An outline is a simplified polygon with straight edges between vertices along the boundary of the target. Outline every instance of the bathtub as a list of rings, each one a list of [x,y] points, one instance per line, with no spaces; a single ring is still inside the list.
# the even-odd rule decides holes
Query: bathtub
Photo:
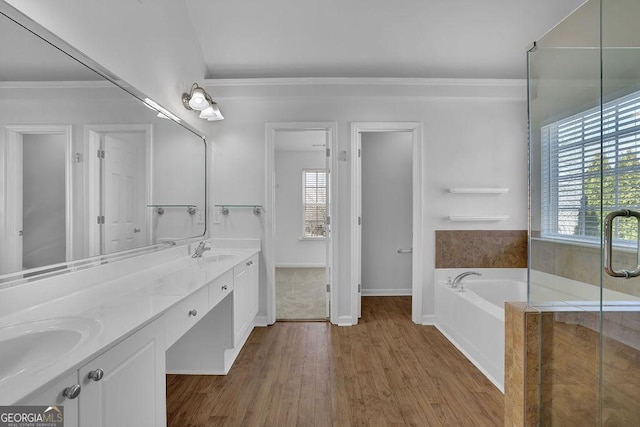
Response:
[[[509,301],[526,301],[526,270],[514,272],[511,276],[505,272],[500,272],[493,276],[490,271],[479,270],[483,275],[479,281],[474,275],[463,279],[464,292],[448,287],[446,274],[436,274],[435,295],[435,304],[436,326],[500,391],[504,392],[504,302]]]

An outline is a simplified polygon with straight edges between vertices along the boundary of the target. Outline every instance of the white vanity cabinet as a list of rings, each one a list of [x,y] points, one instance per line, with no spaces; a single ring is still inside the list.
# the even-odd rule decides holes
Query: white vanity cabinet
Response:
[[[234,267],[234,291],[233,302],[234,340],[234,347],[238,347],[242,345],[253,328],[255,317],[258,311],[259,301],[258,270],[258,256],[254,255],[245,262]]]
[[[79,407],[79,393],[81,390],[78,380],[78,371],[72,373],[35,397],[21,404],[27,405],[48,406],[55,405],[63,407],[64,423],[64,427],[79,427],[78,415]]]
[[[160,319],[150,324],[88,363],[78,371],[82,389],[79,399],[79,409],[80,427],[154,427],[166,425],[166,391],[165,366],[164,321]]]
[[[165,315],[166,343],[167,348],[171,346],[203,317],[206,315],[209,309],[209,303],[208,286],[201,289],[177,304],[168,311]]]

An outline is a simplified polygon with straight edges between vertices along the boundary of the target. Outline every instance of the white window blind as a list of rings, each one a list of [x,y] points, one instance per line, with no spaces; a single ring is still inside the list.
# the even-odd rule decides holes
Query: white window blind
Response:
[[[303,238],[323,238],[326,234],[325,220],[326,216],[326,185],[326,171],[321,169],[305,169],[303,172]]]
[[[640,206],[640,95],[640,91],[604,105],[602,115],[598,107],[542,127],[542,236],[547,237],[599,242],[602,229],[602,217],[613,210],[624,208],[638,211]],[[637,245],[638,229],[637,220],[617,220],[614,229],[614,242],[619,245],[632,246]]]

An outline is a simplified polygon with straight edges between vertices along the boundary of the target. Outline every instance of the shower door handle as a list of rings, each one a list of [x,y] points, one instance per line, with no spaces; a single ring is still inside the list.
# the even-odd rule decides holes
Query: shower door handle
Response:
[[[603,262],[606,273],[613,277],[631,278],[640,276],[640,264],[633,270],[614,270],[612,265],[613,261],[613,222],[616,217],[622,217],[626,218],[633,217],[640,223],[640,212],[623,209],[609,213],[605,218],[604,225],[604,251]]]

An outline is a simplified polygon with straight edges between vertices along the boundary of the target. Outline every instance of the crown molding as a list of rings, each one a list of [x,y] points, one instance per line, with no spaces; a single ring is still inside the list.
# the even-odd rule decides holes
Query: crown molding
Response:
[[[283,100],[304,97],[317,99],[322,98],[348,98],[377,97],[387,99],[395,98],[456,99],[510,100],[523,101],[527,98],[526,79],[469,79],[415,78],[267,78],[265,79],[206,79],[203,85],[213,95],[214,99],[262,99],[267,98]]]
[[[333,78],[252,78],[230,79],[205,79],[203,85],[213,87],[248,86],[293,86],[316,85],[360,85],[377,86],[381,85],[390,86],[451,86],[516,87],[526,87],[526,79],[465,79],[443,78]]]

